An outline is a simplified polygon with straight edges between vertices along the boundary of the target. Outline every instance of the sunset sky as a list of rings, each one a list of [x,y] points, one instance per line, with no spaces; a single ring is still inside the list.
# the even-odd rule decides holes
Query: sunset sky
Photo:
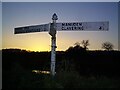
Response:
[[[109,31],[67,31],[57,32],[57,50],[65,50],[74,45],[74,43],[79,42],[83,40],[89,40],[90,44],[89,49],[92,50],[101,50],[101,44],[106,41],[108,41],[114,44],[114,49],[118,49],[118,3],[116,2],[95,2],[97,3],[91,2],[84,2],[86,3],[78,2],[55,2],[57,3],[49,2],[3,2],[2,5],[2,48],[17,48],[35,51],[50,51],[51,49],[51,36],[47,33],[49,32],[39,32],[35,33],[23,34],[15,35],[14,32],[14,28],[21,26],[31,25],[35,25],[44,24],[52,22],[52,17],[53,13],[55,13],[59,16],[57,22],[86,22],[105,21],[109,21]]]

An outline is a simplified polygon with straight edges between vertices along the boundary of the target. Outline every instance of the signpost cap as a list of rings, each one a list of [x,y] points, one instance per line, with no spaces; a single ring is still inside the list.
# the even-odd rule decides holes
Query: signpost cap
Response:
[[[52,17],[52,20],[58,20],[58,18],[55,12]]]

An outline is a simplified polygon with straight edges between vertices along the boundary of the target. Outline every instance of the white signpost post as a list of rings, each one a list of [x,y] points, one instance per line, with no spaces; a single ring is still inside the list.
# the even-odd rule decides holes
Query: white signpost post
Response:
[[[29,26],[19,27],[15,28],[14,34],[15,32],[15,34],[28,33],[39,32],[43,32],[48,31],[51,36],[52,36],[51,39],[52,44],[51,47],[51,71],[50,71],[52,76],[55,76],[55,66],[56,50],[57,46],[56,45],[56,32],[59,31],[108,31],[109,29],[109,23],[108,21],[100,22],[70,22],[56,23],[56,20],[58,20],[58,18],[56,14],[54,13],[52,17],[53,22],[51,23],[39,25]]]

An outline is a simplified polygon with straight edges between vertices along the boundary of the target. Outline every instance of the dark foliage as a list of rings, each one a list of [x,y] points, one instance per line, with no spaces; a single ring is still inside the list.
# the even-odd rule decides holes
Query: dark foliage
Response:
[[[56,72],[65,71],[69,72],[70,71],[76,71],[81,76],[89,77],[90,76],[100,77],[102,76],[116,78],[120,78],[120,69],[119,71],[120,65],[120,58],[119,60],[120,52],[118,51],[89,51],[83,48],[78,45],[75,46],[70,48],[64,52],[62,51],[57,51],[56,58]],[[3,81],[3,85],[4,89],[6,87],[11,88],[15,87],[17,88],[22,87],[26,88],[31,87],[37,87],[38,84],[40,86],[38,87],[43,87],[44,77],[40,76],[35,76],[31,71],[35,69],[40,70],[50,70],[50,60],[51,52],[28,52],[24,50],[16,49],[3,49],[2,52],[2,57]],[[37,77],[41,80],[36,79]],[[36,81],[37,80],[39,81]],[[35,81],[37,82],[34,82]]]

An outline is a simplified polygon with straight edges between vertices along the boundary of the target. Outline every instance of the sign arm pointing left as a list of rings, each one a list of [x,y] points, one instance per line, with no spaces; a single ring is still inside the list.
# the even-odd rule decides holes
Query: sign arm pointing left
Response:
[[[14,34],[28,33],[38,32],[42,32],[49,31],[50,25],[51,24],[41,24],[43,25],[38,25],[28,26],[22,27],[18,27],[14,29]]]

